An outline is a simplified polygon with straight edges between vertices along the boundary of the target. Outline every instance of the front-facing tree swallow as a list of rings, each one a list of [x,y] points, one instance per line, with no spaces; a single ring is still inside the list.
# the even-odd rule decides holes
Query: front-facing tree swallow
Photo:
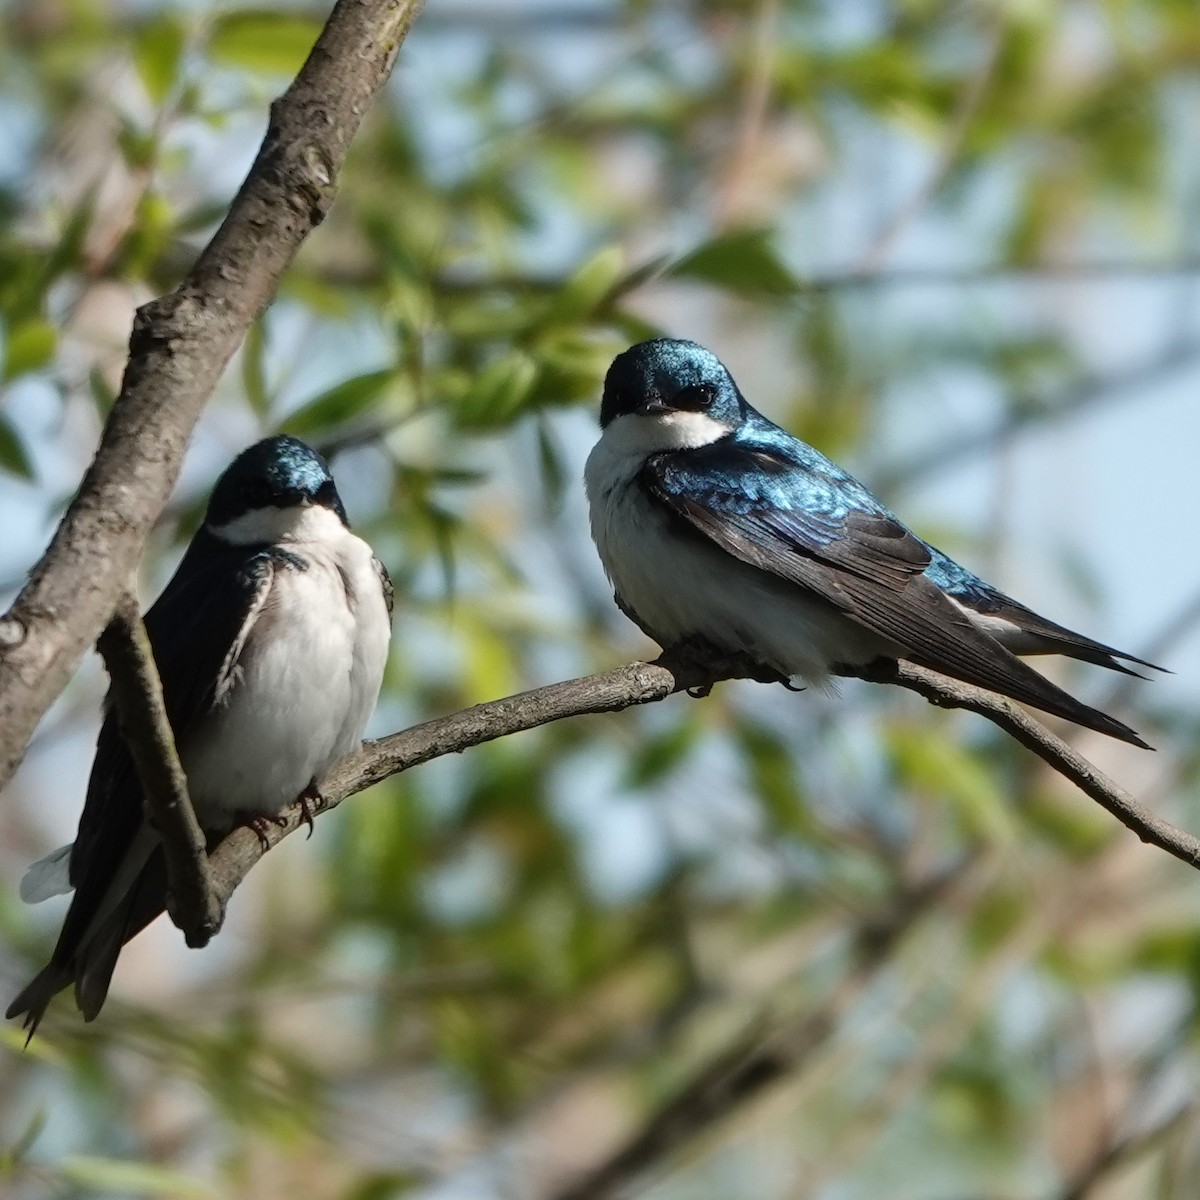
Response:
[[[606,375],[600,415],[602,435],[585,468],[592,534],[621,609],[667,650],[698,645],[776,676],[820,683],[841,669],[860,667],[880,658],[910,661],[1139,746],[1146,745],[1128,726],[1079,702],[1016,656],[1054,652],[1132,674],[1117,660],[1152,665],[1049,621],[989,585],[916,536],[856,479],[750,407],[719,358],[693,342],[663,338],[637,344],[617,357]]]
[[[351,532],[332,476],[322,456],[296,438],[276,435],[248,448],[224,471],[213,492],[205,518],[169,584],[144,618],[198,823],[211,836],[243,823],[259,827],[293,802],[319,798],[318,784],[336,760],[357,748],[380,691],[390,637],[391,585],[368,544]],[[31,1036],[53,995],[71,983],[85,1020],[94,1019],[103,1004],[121,947],[165,909],[166,869],[159,837],[145,815],[138,777],[111,707],[103,720],[76,841],[33,865],[22,882],[22,897],[31,902],[74,889],[74,896],[50,962],[9,1005],[7,1017],[22,1016]]]

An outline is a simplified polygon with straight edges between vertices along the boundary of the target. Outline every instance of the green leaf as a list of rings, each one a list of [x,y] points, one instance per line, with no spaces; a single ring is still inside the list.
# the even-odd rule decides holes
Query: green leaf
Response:
[[[133,45],[133,57],[135,66],[147,95],[153,104],[161,106],[177,79],[185,42],[184,30],[178,19],[168,13],[142,26],[136,33]]]
[[[684,722],[659,734],[643,738],[636,753],[629,763],[623,781],[623,787],[628,789],[648,787],[658,783],[671,774],[686,757],[695,744],[698,732],[697,728],[692,722]]]
[[[624,257],[622,250],[616,246],[603,249],[586,261],[570,278],[555,300],[552,317],[558,322],[591,314],[613,290],[620,279]]]
[[[393,1171],[395,1172],[372,1173],[356,1181],[340,1200],[391,1200],[413,1190],[418,1186],[427,1182],[426,1178],[416,1171]]]
[[[538,456],[544,501],[548,512],[555,513],[561,510],[562,505],[568,483],[568,479],[561,452],[555,441],[552,433],[544,420],[539,420],[537,428]]]
[[[509,424],[529,395],[538,374],[537,364],[526,354],[514,351],[484,369],[459,398],[455,407],[457,420],[461,426],[480,429],[496,428]]]
[[[779,296],[794,293],[798,286],[796,279],[782,262],[771,244],[769,230],[738,230],[705,243],[676,263],[667,273],[676,277],[697,279],[747,297]]]
[[[94,367],[90,370],[88,379],[89,391],[97,410],[102,416],[106,416],[116,399],[116,394],[109,385],[102,372],[98,367]]]
[[[282,426],[282,431],[303,437],[309,437],[339,425],[343,425],[360,416],[379,400],[387,387],[396,377],[395,371],[389,368],[363,374],[344,381],[321,393],[289,416]]]
[[[5,382],[25,373],[39,369],[52,359],[57,348],[58,338],[57,330],[41,317],[25,320],[11,328],[5,341],[5,354],[3,376]]]
[[[891,728],[887,734],[887,744],[897,776],[906,786],[949,802],[957,812],[968,830],[988,842],[1003,844],[1010,843],[1016,838],[1016,825],[1003,791],[998,785],[989,768],[980,758],[957,744],[930,731],[927,726]]]
[[[751,787],[779,832],[797,835],[814,835],[813,823],[808,812],[789,746],[777,733],[763,726],[746,723],[737,728],[737,736]]]
[[[0,468],[26,479],[32,479],[34,475],[33,466],[26,449],[15,429],[5,415],[0,414]]]
[[[11,1179],[22,1166],[29,1152],[46,1126],[47,1116],[44,1108],[39,1107],[33,1114],[23,1131],[11,1145],[0,1149],[0,1180]]]
[[[214,23],[209,42],[209,54],[214,63],[274,75],[294,75],[305,61],[321,29],[320,22],[296,14],[257,10],[242,10],[221,15]]]
[[[91,1156],[76,1155],[66,1158],[61,1165],[62,1175],[69,1181],[91,1192],[114,1192],[139,1195],[215,1197],[216,1193],[205,1184],[171,1169],[153,1164]]]
[[[242,351],[241,370],[243,385],[250,406],[257,416],[264,419],[270,410],[272,401],[267,389],[264,360],[266,341],[265,322],[261,318],[253,323],[247,333]]]

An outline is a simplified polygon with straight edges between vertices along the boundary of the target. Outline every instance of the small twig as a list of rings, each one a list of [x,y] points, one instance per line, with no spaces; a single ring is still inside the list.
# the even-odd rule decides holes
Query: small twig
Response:
[[[1189,598],[1154,636],[1139,649],[1139,656],[1146,661],[1158,663],[1166,661],[1177,644],[1191,636],[1200,622],[1200,592]],[[1140,680],[1132,676],[1123,676],[1104,696],[1098,707],[1104,710],[1125,708],[1132,697]]]
[[[769,107],[772,80],[779,43],[777,32],[780,5],[778,0],[760,0],[754,21],[748,76],[738,119],[737,138],[733,154],[718,190],[716,225],[718,229],[725,229],[736,223],[744,206],[744,196],[748,183],[748,174],[761,145]]]
[[[1189,1100],[1183,1102],[1163,1119],[1140,1132],[1121,1137],[1106,1145],[1080,1168],[1059,1196],[1057,1200],[1086,1200],[1094,1194],[1096,1187],[1107,1180],[1112,1173],[1128,1165],[1152,1150],[1173,1133],[1187,1120],[1195,1115],[1195,1103]]]
[[[1130,279],[1170,280],[1200,276],[1200,257],[1187,254],[1165,260],[1101,259],[1048,262],[1021,262],[1005,261],[930,267],[900,267],[872,272],[852,267],[804,274],[796,281],[796,295],[919,288],[1032,287],[1077,286],[1082,280],[1094,285],[1121,284]],[[540,296],[553,295],[567,286],[569,276],[556,272],[490,273],[456,271],[431,278],[427,283],[434,293],[452,297],[511,292]],[[344,259],[332,259],[307,266],[308,276],[321,284],[341,288],[378,288],[386,282],[386,267],[378,262],[350,262]],[[664,273],[661,260],[652,260],[629,273],[630,285],[619,288],[609,299],[617,299],[669,272],[670,260]],[[22,582],[18,577],[0,590],[16,590]]]
[[[1174,345],[1130,366],[1100,375],[1090,374],[1064,388],[1053,398],[1027,394],[997,421],[982,429],[965,430],[926,450],[922,450],[875,477],[875,486],[885,492],[904,487],[918,480],[924,482],[933,474],[1002,445],[1013,435],[1060,422],[1081,412],[1092,414],[1116,402],[1140,397],[1152,385],[1182,370],[1193,369],[1200,358],[1200,341],[1192,340]]]
[[[987,718],[1039,757],[1134,832],[1143,841],[1156,846],[1193,867],[1200,867],[1200,840],[1158,817],[1022,708],[1005,698],[915,665],[880,660],[870,666],[845,673],[872,682],[892,684],[913,690],[940,707],[967,709]]]
[[[169,888],[168,911],[191,947],[203,947],[221,927],[224,907],[214,892],[206,848],[206,840],[196,818],[165,709],[160,680],[136,599],[127,591],[96,644],[108,670],[121,733],[131,753],[142,789],[146,811],[161,839],[166,860]]]

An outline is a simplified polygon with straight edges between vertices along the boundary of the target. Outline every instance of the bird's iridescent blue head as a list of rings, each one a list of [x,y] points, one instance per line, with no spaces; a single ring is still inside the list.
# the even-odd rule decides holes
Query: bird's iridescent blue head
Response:
[[[605,428],[617,418],[629,414],[660,416],[672,413],[699,413],[731,429],[740,424],[744,414],[744,401],[727,369],[713,353],[697,343],[681,339],[660,338],[636,344],[615,358],[606,376],[600,414],[600,427]]]
[[[328,508],[346,525],[346,514],[325,458],[301,440],[287,435],[277,435],[263,440],[243,451],[224,472],[216,484],[207,510],[206,521],[210,527],[224,527],[250,513],[273,509],[281,510],[313,506]]]

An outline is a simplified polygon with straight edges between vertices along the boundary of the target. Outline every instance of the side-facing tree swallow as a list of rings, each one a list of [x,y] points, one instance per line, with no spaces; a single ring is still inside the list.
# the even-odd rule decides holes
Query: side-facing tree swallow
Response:
[[[318,784],[335,761],[358,748],[381,687],[390,636],[392,593],[387,573],[366,543],[351,532],[333,477],[321,455],[294,437],[276,435],[248,448],[224,471],[213,492],[205,518],[170,582],[144,618],[198,823],[210,836],[242,823],[257,827],[297,800],[319,799]],[[30,867],[21,885],[21,896],[31,903],[73,889],[75,893],[50,962],[9,1005],[6,1017],[22,1016],[31,1036],[55,993],[72,983],[85,1020],[94,1019],[106,997],[120,948],[165,909],[166,867],[158,835],[147,819],[137,775],[111,707],[103,720],[76,841]]]
[[[600,415],[602,434],[584,469],[592,533],[620,608],[667,651],[695,644],[780,676],[819,684],[833,673],[884,658],[919,664],[1141,747],[1147,745],[1126,725],[1078,701],[1028,666],[1016,655],[1057,653],[1133,674],[1117,660],[1152,665],[1051,622],[995,589],[913,534],[856,479],[749,406],[718,357],[694,342],[662,338],[638,344],[616,357],[606,376]]]

